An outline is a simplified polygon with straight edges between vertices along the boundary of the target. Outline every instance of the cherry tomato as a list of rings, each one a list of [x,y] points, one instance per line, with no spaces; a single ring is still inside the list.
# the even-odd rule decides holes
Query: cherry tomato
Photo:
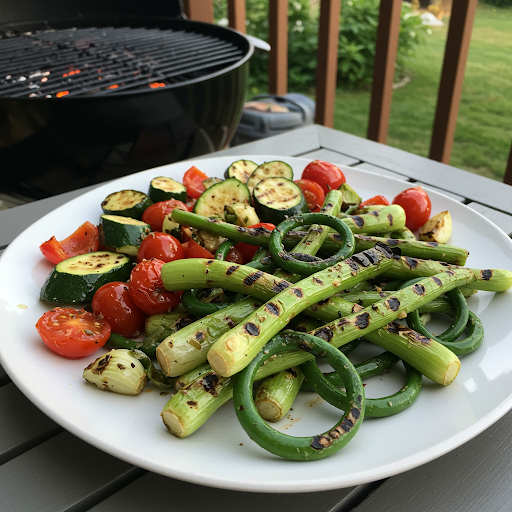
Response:
[[[342,171],[335,165],[325,161],[315,160],[306,166],[302,174],[302,178],[305,179],[311,180],[321,185],[324,192],[326,194],[331,190],[336,189],[346,181],[345,177]]]
[[[301,188],[301,189],[309,208],[313,212],[318,212],[323,204],[325,198],[325,194],[323,189],[321,185],[314,181],[307,179],[301,179],[294,182]]]
[[[194,166],[193,166],[185,172],[183,179],[183,183],[187,189],[187,192],[190,197],[195,199],[199,198],[201,194],[205,191],[205,187],[203,183],[208,177],[207,175]]]
[[[406,226],[413,231],[420,228],[430,217],[431,209],[431,201],[424,189],[418,186],[406,189],[401,192],[394,198],[392,202],[401,206],[405,210],[406,216]]]
[[[156,314],[169,312],[179,304],[182,292],[170,292],[166,291],[163,285],[161,277],[161,271],[162,267],[165,263],[159,259],[143,260],[135,266],[131,273],[129,285],[129,292],[136,305],[143,311],[148,314]]]
[[[142,221],[150,225],[152,231],[162,231],[163,222],[166,216],[176,208],[186,211],[188,211],[187,206],[181,201],[174,199],[169,199],[169,200],[157,202],[147,208],[142,215]]]
[[[197,201],[197,199],[189,197],[187,199],[186,205],[188,209],[188,211],[193,212],[195,204]]]
[[[57,307],[43,314],[36,324],[36,328],[44,343],[53,351],[67,358],[74,359],[87,356],[95,352],[105,344],[111,335],[111,327],[106,321],[87,311],[68,308]]]
[[[142,241],[137,254],[137,262],[140,262],[145,259],[155,258],[165,262],[169,262],[179,259],[183,259],[185,256],[185,252],[179,240],[169,234],[161,232],[152,232]]]
[[[259,248],[259,246],[249,244],[240,242],[233,247],[238,250],[242,255],[245,264],[250,262]],[[248,227],[253,228],[264,228],[271,231],[275,229],[275,225],[270,223],[259,223]]]
[[[185,252],[185,258],[199,258],[214,259],[214,255],[206,249],[192,239],[191,238],[188,242],[187,248]]]
[[[95,314],[103,318],[110,324],[112,332],[116,333],[128,338],[138,336],[145,328],[145,322],[147,315],[141,309],[137,307],[129,292],[129,287],[127,283],[119,281],[115,281],[104,285],[99,288],[94,295],[92,302],[92,308]]]
[[[359,208],[363,208],[364,206],[379,205],[388,205],[390,204],[388,200],[382,195],[377,195],[360,203]]]
[[[55,264],[60,262],[73,256],[97,251],[99,246],[99,239],[98,228],[89,222],[85,222],[74,232],[68,237],[59,242],[54,235],[47,241],[40,245],[40,249],[44,256],[50,261]]]

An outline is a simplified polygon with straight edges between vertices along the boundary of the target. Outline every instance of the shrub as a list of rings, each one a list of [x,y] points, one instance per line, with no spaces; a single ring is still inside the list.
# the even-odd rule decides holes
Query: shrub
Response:
[[[481,0],[482,2],[483,3],[491,5],[497,7],[512,7],[512,0]]]
[[[343,0],[340,24],[338,70],[338,85],[355,87],[368,84],[372,82],[376,43],[376,31],[378,23],[380,0]],[[291,0],[288,5],[288,75],[289,89],[296,91],[307,91],[315,86],[316,78],[318,34],[318,12],[311,8],[311,0]],[[425,29],[419,17],[413,14],[411,6],[403,1],[396,67],[397,74],[403,73],[406,60],[414,51],[420,42]],[[264,40],[268,41],[268,0],[246,0],[247,21],[247,33]],[[268,54],[255,54],[251,60],[251,72],[250,85],[252,92],[268,89]],[[226,0],[215,0],[215,17],[217,21],[227,18]]]

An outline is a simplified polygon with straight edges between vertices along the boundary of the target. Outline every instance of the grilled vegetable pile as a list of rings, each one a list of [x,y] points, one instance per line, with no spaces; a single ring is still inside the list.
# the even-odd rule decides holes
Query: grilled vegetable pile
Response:
[[[446,387],[457,377],[461,363],[459,358],[476,350],[484,340],[484,326],[467,305],[466,298],[477,290],[503,292],[512,286],[512,271],[466,268],[467,250],[446,244],[452,231],[449,211],[432,216],[429,195],[418,186],[402,191],[391,203],[381,195],[363,201],[335,165],[315,160],[304,169],[301,179],[294,181],[294,170],[281,160],[259,164],[241,159],[228,167],[224,179],[210,178],[194,166],[187,170],[182,183],[163,175],[152,179],[147,192],[127,190],[111,192],[99,206],[99,226],[86,223],[61,243],[54,237],[40,246],[43,253],[55,265],[41,291],[41,300],[57,306],[39,320],[37,328],[45,344],[65,357],[85,357],[106,343],[112,348],[86,367],[83,378],[105,390],[131,395],[140,394],[146,384],[176,391],[160,411],[164,424],[172,434],[184,438],[202,426],[221,405],[233,398],[237,418],[251,439],[273,454],[294,460],[316,460],[338,451],[355,435],[365,417],[387,417],[409,408],[420,394],[423,377]],[[340,410],[340,419],[331,429],[310,437],[293,437],[274,430],[268,423],[284,419],[299,392],[315,392]],[[400,362],[405,366],[405,384],[397,393],[376,399],[365,397],[363,380],[391,369]],[[383,349],[380,354],[354,366],[348,356],[362,343],[370,343]],[[452,319],[447,331],[433,335],[425,324],[430,316],[440,314]],[[335,371],[324,375],[317,362],[326,361]],[[91,310],[69,308],[72,303]]]

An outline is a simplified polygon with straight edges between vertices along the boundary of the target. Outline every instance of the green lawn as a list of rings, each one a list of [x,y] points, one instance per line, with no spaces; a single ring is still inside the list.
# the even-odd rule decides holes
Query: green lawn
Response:
[[[503,177],[512,141],[512,9],[495,9],[486,5],[479,5],[475,20],[450,164],[501,181]],[[448,23],[445,17],[445,27],[432,27],[424,45],[419,48],[415,57],[409,61],[407,72],[412,79],[404,86],[394,90],[388,139],[387,144],[424,156],[428,155]],[[370,96],[370,92],[349,92],[338,90],[336,102],[334,128],[365,137],[367,129]]]

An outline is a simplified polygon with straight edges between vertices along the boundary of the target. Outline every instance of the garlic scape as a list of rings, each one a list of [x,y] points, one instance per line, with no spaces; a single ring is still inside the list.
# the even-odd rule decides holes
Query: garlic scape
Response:
[[[139,350],[121,349],[114,349],[98,358],[84,369],[83,376],[87,381],[93,383],[101,389],[128,395],[136,395],[140,394],[149,380],[157,387],[166,389],[172,387],[175,379],[169,379],[162,374],[162,372],[155,367],[148,356]]]

